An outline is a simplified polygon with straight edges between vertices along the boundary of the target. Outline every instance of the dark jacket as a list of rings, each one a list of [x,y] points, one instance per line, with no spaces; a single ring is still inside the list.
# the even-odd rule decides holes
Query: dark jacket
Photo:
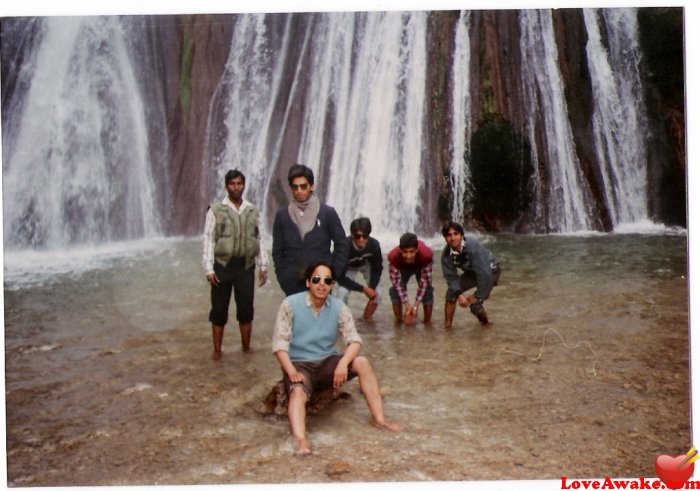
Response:
[[[370,264],[370,278],[367,286],[375,290],[379,284],[383,268],[383,262],[381,248],[379,242],[374,237],[369,237],[364,249],[359,250],[353,245],[353,241],[351,235],[347,239],[349,254],[347,264],[347,268],[358,268],[368,263]],[[363,286],[344,275],[338,277],[338,283],[349,290],[359,292],[363,292]]]
[[[452,255],[450,246],[446,245],[442,252],[441,259],[443,274],[449,288],[455,291],[460,291],[460,268],[463,274],[473,277],[478,285],[474,295],[482,300],[488,298],[493,287],[493,268],[498,265],[498,261],[491,251],[474,239],[464,237],[461,254]]]
[[[334,208],[321,203],[314,228],[305,235],[303,242],[298,228],[291,218],[287,206],[280,208],[276,213],[273,225],[273,233],[272,256],[276,275],[279,283],[286,295],[305,290],[304,274],[306,267],[314,261],[323,260],[333,265],[337,277],[343,275],[348,256],[348,245],[346,239],[346,235],[341,222]],[[331,242],[334,246],[331,254]]]

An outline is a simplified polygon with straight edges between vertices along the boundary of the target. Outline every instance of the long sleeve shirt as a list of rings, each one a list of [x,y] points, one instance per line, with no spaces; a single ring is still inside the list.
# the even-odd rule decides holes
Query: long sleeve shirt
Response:
[[[297,310],[297,317],[301,318],[306,314],[311,314],[314,318],[335,323],[335,326],[325,326],[323,330],[334,329],[341,335],[346,346],[354,342],[362,344],[362,340],[356,328],[350,309],[339,300],[334,297],[329,296],[320,312],[315,312],[312,308],[309,292],[303,292],[286,298],[280,305],[273,330],[272,349],[273,353],[281,350],[289,352],[296,330],[300,331],[309,328],[309,324],[297,322],[295,324],[295,314],[294,305],[298,309],[308,309],[304,312]],[[322,316],[326,309],[332,309],[331,302],[335,302],[334,307],[340,310],[337,316]],[[333,353],[318,353],[318,360]],[[296,332],[297,336],[309,336],[307,332]],[[303,296],[303,302],[296,302],[294,297]]]
[[[465,237],[458,251],[451,250],[450,246],[446,244],[441,256],[443,275],[450,289],[460,291],[460,269],[463,274],[472,275],[476,281],[477,287],[474,295],[481,300],[488,298],[493,287],[493,268],[498,264],[498,260],[493,253],[479,242],[470,238]]]
[[[202,266],[206,275],[214,273],[214,253],[216,241],[215,234],[216,217],[210,208],[206,215],[202,243],[203,252],[202,261]],[[256,265],[262,271],[267,271],[267,251],[265,241],[265,234],[261,223],[259,223],[259,239],[260,250],[256,258]],[[240,214],[248,207],[255,206],[244,198],[239,209],[236,208],[227,196],[221,201],[238,214]]]
[[[427,289],[432,283],[433,254],[431,249],[424,242],[418,241],[418,249],[414,263],[405,263],[401,255],[399,247],[395,247],[388,255],[390,281],[400,299],[403,304],[409,303],[408,295],[406,285],[402,280],[402,270],[419,270],[419,275],[418,288],[416,294],[416,302],[421,303],[425,294]]]

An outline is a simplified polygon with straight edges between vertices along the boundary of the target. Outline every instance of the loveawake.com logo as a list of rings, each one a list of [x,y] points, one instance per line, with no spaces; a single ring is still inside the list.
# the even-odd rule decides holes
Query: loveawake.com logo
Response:
[[[629,489],[633,490],[642,489],[696,489],[700,490],[700,481],[686,481],[679,483],[666,484],[660,480],[652,480],[641,477],[638,479],[615,479],[608,477],[598,480],[579,480],[581,479],[570,480],[564,476],[560,478],[562,484],[561,489],[570,490],[589,490],[587,489],[602,490],[608,489],[615,490],[622,490]]]
[[[700,489],[700,481],[689,481],[694,471],[694,462],[699,459],[698,451],[693,447],[686,453],[674,457],[667,455],[659,455],[654,462],[654,468],[659,480],[649,480],[643,477],[636,479],[612,479],[608,477],[601,480],[570,480],[566,476],[561,477],[561,489],[651,489]]]

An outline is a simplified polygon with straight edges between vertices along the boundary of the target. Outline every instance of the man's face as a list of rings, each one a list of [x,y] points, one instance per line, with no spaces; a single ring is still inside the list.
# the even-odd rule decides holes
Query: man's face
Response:
[[[291,185],[292,193],[295,200],[301,203],[306,202],[310,197],[313,190],[313,185],[311,185],[306,177],[301,176],[293,178]]]
[[[240,176],[235,178],[228,181],[226,185],[226,189],[230,200],[233,201],[237,201],[241,199],[245,188],[245,184],[242,178]]]
[[[306,284],[312,297],[324,301],[326,300],[332,289],[333,283],[330,269],[327,267],[322,265],[315,268],[310,279],[306,279]]]
[[[445,240],[452,250],[459,251],[462,243],[463,235],[458,232],[457,230],[450,228],[445,236]]]
[[[362,250],[366,246],[369,236],[369,235],[362,231],[358,230],[353,234],[352,239],[354,244],[358,249]]]
[[[410,264],[414,263],[417,254],[418,248],[416,247],[406,247],[404,248],[400,248],[400,252],[403,259],[405,263]]]

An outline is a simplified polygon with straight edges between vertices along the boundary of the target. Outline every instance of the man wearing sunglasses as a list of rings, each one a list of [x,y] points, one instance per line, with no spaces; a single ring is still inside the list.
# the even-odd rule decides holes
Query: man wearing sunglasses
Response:
[[[400,431],[400,425],[385,419],[382,398],[377,378],[367,358],[359,354],[362,340],[356,329],[350,309],[341,301],[330,295],[334,281],[334,271],[329,262],[317,261],[308,266],[305,273],[305,283],[308,290],[287,297],[280,306],[273,332],[272,350],[283,371],[284,386],[288,396],[288,416],[291,430],[296,442],[295,454],[300,455],[311,454],[311,446],[307,438],[305,421],[306,404],[313,392],[332,387],[337,390],[347,381],[357,377],[375,426],[392,431]],[[335,346],[339,333],[343,338],[345,349],[341,355]]]
[[[212,324],[212,333],[214,349],[212,356],[214,360],[220,360],[224,328],[228,319],[228,312],[232,292],[235,298],[243,352],[249,351],[252,328],[255,274],[256,263],[259,267],[259,287],[267,281],[267,257],[262,235],[259,229],[259,213],[256,207],[243,198],[245,187],[245,176],[237,169],[227,172],[224,179],[227,196],[220,202],[211,204],[206,215],[203,237],[203,254],[202,265],[208,282],[211,286],[211,308],[209,319]]]
[[[272,254],[276,276],[281,287],[287,296],[306,290],[304,274],[307,265],[317,260],[323,260],[333,265],[335,271],[342,272],[347,261],[348,249],[345,232],[335,209],[321,202],[314,193],[314,173],[308,166],[296,164],[289,169],[288,180],[292,195],[291,202],[277,211],[273,225],[273,235]]]
[[[347,240],[349,247],[349,255],[345,272],[338,280],[339,287],[336,294],[346,305],[351,291],[362,292],[368,299],[363,314],[363,319],[368,322],[376,310],[380,299],[381,288],[379,284],[383,268],[382,252],[379,242],[370,236],[372,229],[371,220],[365,216],[353,220],[350,225],[351,234]],[[355,280],[358,273],[363,275],[366,285],[363,286]]]

